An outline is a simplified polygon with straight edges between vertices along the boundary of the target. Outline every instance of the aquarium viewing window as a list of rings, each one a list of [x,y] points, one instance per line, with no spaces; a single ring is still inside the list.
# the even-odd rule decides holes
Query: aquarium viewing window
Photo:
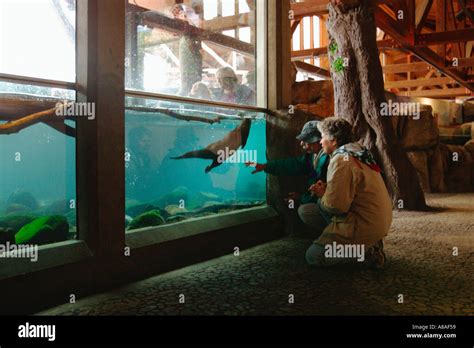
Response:
[[[131,232],[163,225],[167,228],[199,220],[233,216],[232,224],[249,223],[270,215],[266,202],[266,175],[252,175],[245,162],[265,161],[267,100],[266,89],[266,1],[240,0],[174,2],[164,10],[153,1],[136,0],[119,3],[68,0],[0,0],[0,7],[0,150],[0,244],[43,246],[42,251],[56,250],[55,265],[61,264],[62,247],[82,249],[81,255],[115,253],[127,243],[126,233],[119,234],[116,230]],[[81,104],[98,112],[85,118],[65,114],[58,118],[59,102]],[[125,37],[124,42],[110,40],[118,31]],[[42,114],[34,123],[25,122],[27,116]],[[71,252],[69,260],[82,258]],[[51,259],[43,258],[46,266]]]
[[[162,101],[145,100],[145,105],[132,105],[136,98],[128,98],[126,112],[126,151],[125,155],[126,177],[126,224],[129,231],[146,227],[168,224],[205,216],[260,206],[266,203],[266,175],[251,175],[251,169],[245,166],[246,162],[265,161],[266,124],[264,114],[252,111],[238,111],[228,108]]]
[[[265,2],[252,0],[214,0],[170,2],[166,5],[145,1],[126,1],[126,23],[125,81],[126,95],[125,135],[126,199],[125,225],[128,232],[228,213],[261,206],[266,203],[266,175],[251,175],[252,169],[245,167],[246,162],[265,161],[266,143],[265,109],[266,105],[265,46]]]
[[[27,124],[15,129],[2,129],[0,136],[0,245],[25,245],[38,246],[75,239],[76,233],[76,140],[66,129],[74,131],[75,121],[55,118],[52,111],[50,116],[37,123]],[[76,0],[1,0],[0,8],[0,126],[12,121],[19,121],[30,115],[47,110],[53,110],[59,101],[76,99],[75,87],[76,71],[75,55],[76,51]]]
[[[143,0],[129,0],[127,4],[126,31],[126,89],[212,101],[252,106],[261,104],[264,100],[257,97],[264,91],[262,70],[258,71],[264,54],[263,50],[259,50],[259,30],[263,29],[263,23],[257,23],[257,14],[263,19],[263,7],[254,0],[224,0],[182,1],[154,2]]]
[[[0,5],[0,73],[52,80],[75,82],[75,14],[75,0],[1,0]]]

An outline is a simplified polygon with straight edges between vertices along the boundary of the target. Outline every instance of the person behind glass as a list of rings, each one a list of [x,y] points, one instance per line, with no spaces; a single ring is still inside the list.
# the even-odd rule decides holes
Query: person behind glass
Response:
[[[304,126],[300,134],[296,137],[300,142],[305,154],[299,157],[270,160],[265,164],[251,163],[249,162],[245,165],[256,167],[252,174],[264,171],[268,174],[290,176],[295,176],[308,175],[307,186],[308,190],[302,194],[301,193],[291,192],[287,200],[293,200],[298,206],[298,216],[304,223],[312,228],[316,234],[320,234],[331,217],[328,215],[326,216],[320,211],[317,197],[311,194],[309,188],[315,185],[324,185],[326,178],[329,161],[329,155],[322,151],[320,142],[321,138],[321,134],[317,127],[319,121],[309,121]]]
[[[196,82],[192,87],[190,92],[189,97],[204,100],[212,100],[211,92],[210,91],[208,87],[202,82]]]
[[[251,105],[255,104],[255,92],[250,88],[246,86],[240,84],[237,76],[232,68],[228,67],[223,67],[218,69],[216,73],[216,77],[220,86],[221,87],[214,90],[214,99],[220,101],[224,102],[242,104],[247,105]]]
[[[392,202],[384,182],[380,169],[369,150],[353,140],[352,125],[343,119],[335,117],[325,118],[317,125],[322,135],[321,143],[324,153],[330,156],[330,161],[327,174],[327,184],[310,186],[310,190],[314,196],[318,197],[318,205],[321,213],[333,215],[320,237],[309,247],[306,253],[306,259],[309,264],[315,266],[325,266],[357,261],[356,258],[326,256],[327,246],[337,244],[349,244],[353,246],[364,246],[365,256],[362,261],[376,268],[382,268],[385,264],[385,257],[382,240],[388,233],[392,220]]]

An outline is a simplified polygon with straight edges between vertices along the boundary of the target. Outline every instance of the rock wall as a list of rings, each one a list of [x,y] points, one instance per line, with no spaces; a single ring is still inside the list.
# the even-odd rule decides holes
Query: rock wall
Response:
[[[462,144],[443,144],[440,139],[445,140],[446,136],[440,137],[439,116],[430,105],[420,105],[420,116],[392,116],[392,124],[404,150],[406,150],[409,158],[416,170],[422,187],[425,192],[468,192],[474,190],[474,122],[448,128],[443,127],[443,134],[449,133]],[[286,116],[285,121],[279,121],[279,132],[278,139],[274,139],[278,144],[271,144],[277,148],[287,149],[284,142],[291,142],[291,138],[297,134],[306,120],[324,118],[334,115],[334,101],[332,81],[326,80],[322,81],[311,81],[295,82],[292,87],[293,93],[293,104],[299,109],[298,114],[291,117]],[[421,102],[420,98],[399,97],[387,91],[386,98],[395,102]],[[447,109],[454,109],[448,106],[453,103],[442,101],[430,100],[431,106],[440,104]],[[464,144],[467,139],[471,139],[468,143]],[[297,147],[291,150],[298,151]],[[286,155],[291,153],[283,151]]]

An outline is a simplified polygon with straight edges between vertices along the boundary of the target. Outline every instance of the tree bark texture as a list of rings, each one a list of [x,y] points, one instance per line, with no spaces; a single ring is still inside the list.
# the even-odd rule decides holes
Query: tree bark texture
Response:
[[[354,127],[354,131],[360,142],[373,153],[377,161],[383,168],[384,179],[390,194],[396,207],[411,210],[422,210],[426,208],[424,194],[419,183],[415,170],[396,137],[390,117],[380,115],[381,103],[385,102],[383,74],[376,42],[376,29],[373,11],[368,0],[352,1],[349,5],[334,1],[328,5],[329,15],[327,26],[330,40],[329,55],[331,66],[331,76],[333,81],[335,105],[335,116],[343,118],[350,122]],[[344,67],[337,72],[335,66],[343,61]]]

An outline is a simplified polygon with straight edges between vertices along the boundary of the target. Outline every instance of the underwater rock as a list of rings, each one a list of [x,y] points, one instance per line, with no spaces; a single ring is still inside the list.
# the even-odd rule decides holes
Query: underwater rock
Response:
[[[20,190],[16,190],[16,191],[12,193],[9,197],[7,201],[7,206],[9,206],[15,204],[21,205],[27,207],[31,210],[36,210],[39,206],[37,201],[31,193],[26,191]]]
[[[183,186],[179,186],[172,191],[163,195],[159,198],[151,203],[153,204],[153,205],[161,207],[165,207],[171,205],[179,204],[181,200],[187,201],[188,199],[189,194],[189,190],[187,187]]]
[[[5,212],[6,214],[19,213],[26,212],[30,212],[32,209],[24,205],[15,203],[11,203],[13,204],[10,204],[6,207]]]
[[[68,213],[64,214],[64,216],[67,220],[70,226],[77,226],[77,216],[75,208],[74,210],[69,211]]]
[[[61,199],[63,200],[59,200],[52,203],[43,210],[42,210],[45,214],[52,215],[65,215],[71,211],[70,204],[69,200],[65,199]]]
[[[165,210],[158,207],[150,203],[138,203],[128,207],[126,210],[126,215],[131,217],[132,219],[146,212],[154,210],[159,210],[162,217],[166,219],[169,215]]]
[[[218,195],[213,193],[200,191],[198,194],[198,195],[204,199],[209,200],[218,200],[220,197]]]
[[[172,216],[166,219],[166,223],[171,224],[171,223],[175,223],[183,221],[187,219],[187,217],[182,215],[175,215],[177,216]]]
[[[7,229],[12,229],[15,233],[19,231],[22,227],[30,223],[37,218],[38,217],[36,217],[32,215],[8,215],[0,219],[0,228]]]
[[[125,227],[126,229],[133,220],[133,218],[127,215],[125,215]]]
[[[68,231],[68,235],[67,239],[70,240],[76,240],[77,238],[77,230],[74,228],[73,228]]]
[[[15,242],[18,244],[37,244],[39,245],[53,243],[67,240],[69,231],[69,225],[66,218],[58,215],[46,216],[38,218],[21,228],[15,235]]]
[[[146,212],[133,219],[130,223],[128,227],[128,230],[132,230],[137,229],[148,227],[161,225],[165,223],[165,221],[161,215],[159,210],[151,210],[153,211]]]
[[[209,216],[213,215],[217,215],[217,213],[208,211],[204,211],[206,212],[195,213],[197,214],[193,215],[193,218],[197,218]]]
[[[130,216],[130,217],[134,218],[148,211],[150,211],[158,209],[158,207],[157,207],[152,204],[148,203],[143,203],[139,204],[135,204],[130,206],[131,207],[126,208],[126,215]]]
[[[211,207],[224,205],[223,204],[222,202],[214,201],[209,201],[205,202],[202,206],[202,208],[206,208]]]
[[[177,205],[169,205],[165,207],[165,210],[169,215],[170,216],[182,214],[188,213],[188,210],[184,209],[186,208],[181,208]]]
[[[15,233],[15,231],[11,228],[6,228],[0,227],[0,244],[13,243],[15,242],[15,237],[14,239]]]

